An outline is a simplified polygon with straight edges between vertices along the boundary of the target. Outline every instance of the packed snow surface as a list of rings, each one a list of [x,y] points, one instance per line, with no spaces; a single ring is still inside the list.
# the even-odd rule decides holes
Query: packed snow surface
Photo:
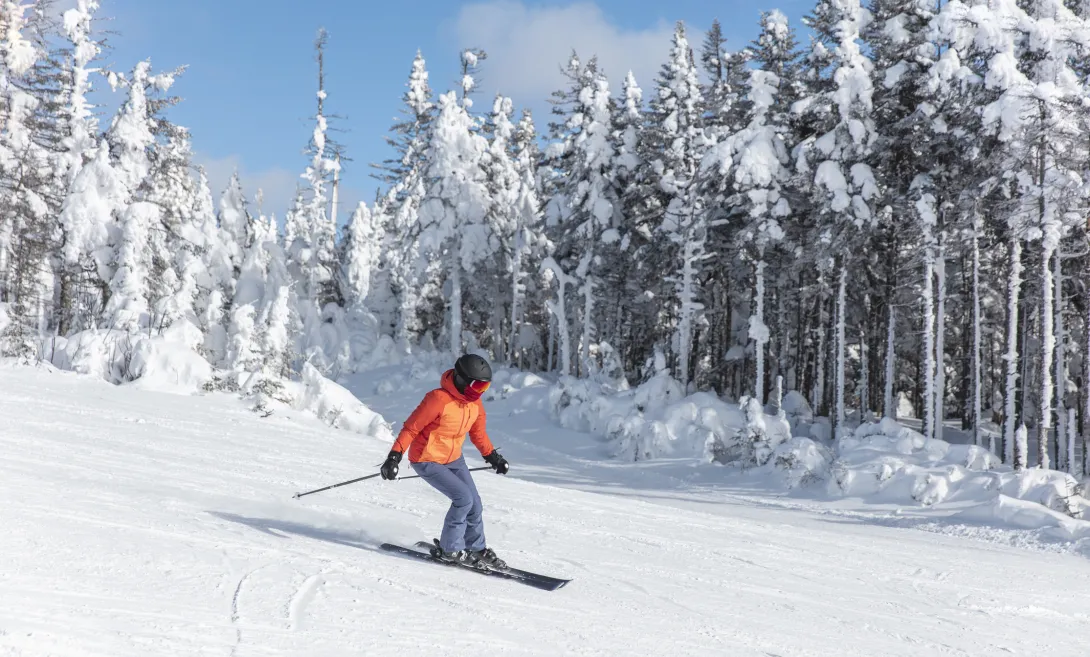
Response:
[[[1083,655],[1090,636],[1090,561],[1071,544],[1034,541],[1016,531],[953,523],[924,531],[911,522],[817,506],[734,483],[722,466],[670,460],[626,464],[612,459],[610,443],[555,425],[545,383],[527,374],[498,383],[488,406],[492,438],[513,465],[509,477],[478,473],[490,544],[514,565],[575,580],[559,592],[544,592],[506,581],[407,560],[376,550],[381,541],[409,543],[436,535],[447,503],[422,481],[368,481],[293,501],[297,492],[374,472],[390,446],[382,423],[370,423],[371,434],[332,428],[313,413],[280,406],[266,418],[232,396],[172,394],[46,368],[0,367],[0,372],[0,495],[0,555],[0,655],[140,656],[159,655],[728,655],[732,656]],[[385,368],[344,382],[395,427],[435,382],[431,369]]]

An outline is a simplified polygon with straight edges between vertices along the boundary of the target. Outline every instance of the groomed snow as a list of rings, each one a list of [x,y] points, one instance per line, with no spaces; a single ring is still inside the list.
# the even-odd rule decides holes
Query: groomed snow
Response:
[[[442,498],[418,480],[389,483],[372,480],[295,501],[292,493],[373,472],[389,447],[387,440],[329,428],[310,415],[283,409],[264,419],[228,395],[187,396],[120,386],[76,373],[0,366],[0,495],[0,555],[0,654],[105,656],[194,655],[729,655],[733,656],[1082,655],[1090,638],[1090,561],[1060,545],[1012,546],[1014,533],[937,533],[873,522],[861,514],[819,512],[755,489],[710,484],[721,467],[659,462],[631,464],[608,460],[608,446],[588,435],[558,428],[551,421],[544,384],[525,374],[496,387],[499,398],[488,402],[493,439],[514,467],[509,478],[479,473],[490,543],[514,564],[575,580],[555,593],[402,559],[374,550],[380,540],[410,542],[435,535],[446,507]],[[433,382],[427,367],[400,377],[392,367],[358,376],[346,384],[396,426]]]

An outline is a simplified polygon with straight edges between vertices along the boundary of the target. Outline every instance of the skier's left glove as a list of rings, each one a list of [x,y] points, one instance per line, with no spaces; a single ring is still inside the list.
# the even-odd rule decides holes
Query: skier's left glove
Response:
[[[497,474],[501,474],[506,475],[509,470],[509,463],[495,450],[483,458],[490,464]]]

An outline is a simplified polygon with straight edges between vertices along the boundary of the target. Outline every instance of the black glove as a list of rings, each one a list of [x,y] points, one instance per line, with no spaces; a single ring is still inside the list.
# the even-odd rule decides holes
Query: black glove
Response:
[[[485,461],[490,464],[497,474],[501,474],[506,475],[509,470],[509,463],[495,450],[488,455],[484,457]]]
[[[402,458],[402,452],[390,451],[387,458],[381,467],[380,471],[382,479],[387,480],[391,480],[396,479],[399,471],[399,464]]]

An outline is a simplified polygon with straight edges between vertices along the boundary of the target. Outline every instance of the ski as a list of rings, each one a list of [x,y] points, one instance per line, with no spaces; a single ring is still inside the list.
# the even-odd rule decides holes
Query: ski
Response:
[[[394,544],[384,543],[379,546],[382,550],[394,553],[406,557],[451,567],[457,567],[484,575],[492,576],[519,582],[541,590],[554,591],[566,585],[570,580],[560,579],[511,568],[501,570],[489,569],[480,569],[468,564],[450,563],[435,558],[427,551],[431,545],[420,541],[417,546],[422,547],[423,551]]]
[[[508,573],[523,578],[535,580],[549,587],[547,590],[554,590],[562,587],[572,580],[552,577],[507,566],[506,568],[498,570],[491,569],[492,572]],[[419,548],[429,551],[434,545],[424,541],[418,541],[415,545]],[[472,569],[480,571],[470,566],[466,566]]]

